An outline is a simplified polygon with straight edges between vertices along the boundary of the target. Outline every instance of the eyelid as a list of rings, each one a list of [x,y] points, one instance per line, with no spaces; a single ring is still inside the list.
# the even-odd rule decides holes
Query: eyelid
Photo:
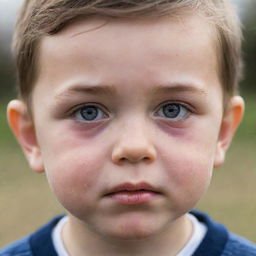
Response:
[[[172,101],[167,101],[163,103],[161,103],[161,104],[154,113],[154,117],[155,117],[160,120],[163,120],[171,124],[177,124],[185,122],[188,119],[194,114],[194,111],[191,106],[182,102]],[[164,114],[164,112],[163,108],[168,105],[178,105],[179,107],[179,112],[177,116],[169,117]]]
[[[168,101],[165,101],[160,104],[156,107],[156,112],[160,110],[160,108],[166,105],[171,104],[176,104],[181,106],[185,108],[190,112],[195,114],[196,112],[195,108],[190,105],[190,104],[180,101],[170,100],[166,100]]]
[[[86,107],[90,106],[99,108],[104,114],[105,115],[108,117],[110,117],[109,110],[108,112],[107,108],[102,105],[98,103],[92,102],[88,102],[90,103],[82,103],[74,106],[70,109],[67,111],[67,115],[70,116],[74,116],[77,111],[84,107]]]

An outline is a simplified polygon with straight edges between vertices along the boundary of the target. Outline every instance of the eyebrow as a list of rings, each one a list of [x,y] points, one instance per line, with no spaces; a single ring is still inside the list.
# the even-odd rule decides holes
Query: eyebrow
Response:
[[[67,97],[73,94],[80,94],[99,95],[111,95],[116,94],[116,90],[113,86],[109,85],[91,85],[77,84],[79,85],[70,86],[69,88],[62,91],[55,96],[55,98],[59,99],[57,98]]]
[[[158,85],[153,89],[153,93],[157,94],[174,93],[180,93],[185,92],[202,95],[208,95],[208,94],[200,85],[189,83],[171,83],[167,84],[162,84]]]
[[[70,86],[70,87],[56,94],[55,97],[57,99],[64,97],[68,97],[73,94],[85,94],[103,96],[112,96],[117,93],[117,91],[115,87],[111,85],[92,85],[78,84],[76,85]],[[152,89],[151,93],[155,95],[159,94],[176,93],[182,93],[186,92],[201,95],[208,95],[208,93],[198,85],[186,83],[169,83],[167,84],[163,84],[157,85]]]

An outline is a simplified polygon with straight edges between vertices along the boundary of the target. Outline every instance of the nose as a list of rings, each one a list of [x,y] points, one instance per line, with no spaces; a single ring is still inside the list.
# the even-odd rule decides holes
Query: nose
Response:
[[[113,163],[120,165],[127,163],[131,163],[135,164],[140,162],[151,163],[155,160],[157,155],[155,147],[148,131],[148,129],[144,129],[141,127],[136,126],[136,127],[127,126],[121,130],[120,135],[115,144],[112,153],[112,159]]]

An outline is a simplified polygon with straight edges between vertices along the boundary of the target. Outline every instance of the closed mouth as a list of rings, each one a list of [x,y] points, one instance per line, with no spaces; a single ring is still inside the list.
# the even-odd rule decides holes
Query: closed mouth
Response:
[[[122,205],[132,205],[145,204],[150,202],[156,198],[158,196],[162,194],[161,192],[160,192],[151,185],[145,182],[142,182],[138,183],[124,183],[110,189],[110,190],[103,196],[113,200],[115,202]]]
[[[161,194],[160,193],[158,190],[148,183],[145,182],[133,183],[126,182],[116,186],[110,189],[105,195],[109,195],[117,193],[126,192],[126,193],[143,192],[149,192]]]

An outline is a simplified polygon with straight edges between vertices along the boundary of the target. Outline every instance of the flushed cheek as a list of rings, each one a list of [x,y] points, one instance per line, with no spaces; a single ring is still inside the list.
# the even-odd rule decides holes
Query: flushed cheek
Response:
[[[73,149],[61,154],[55,156],[55,159],[51,159],[54,161],[46,162],[46,171],[49,182],[51,187],[60,203],[69,211],[78,211],[79,213],[81,207],[88,207],[87,211],[94,203],[99,193],[99,185],[102,167],[103,169],[102,162],[97,159],[95,162],[95,157],[98,153],[92,154],[95,152],[84,152],[84,150],[77,150]]]
[[[209,185],[212,173],[212,160],[208,159],[202,154],[195,152],[193,157],[191,154],[179,154],[165,159],[166,181],[168,185],[168,189],[169,195],[173,204],[173,208],[183,211],[187,211],[193,208],[205,192]]]
[[[93,186],[94,183],[103,167],[105,161],[106,153],[103,148],[101,141],[92,138],[90,139],[80,136],[78,132],[71,131],[64,126],[65,129],[58,129],[56,128],[51,130],[51,133],[44,137],[44,133],[42,132],[40,137],[41,141],[40,142],[46,171],[51,183],[56,183],[54,187],[61,187],[63,185],[73,187],[73,191],[75,187],[79,188],[88,189]]]

